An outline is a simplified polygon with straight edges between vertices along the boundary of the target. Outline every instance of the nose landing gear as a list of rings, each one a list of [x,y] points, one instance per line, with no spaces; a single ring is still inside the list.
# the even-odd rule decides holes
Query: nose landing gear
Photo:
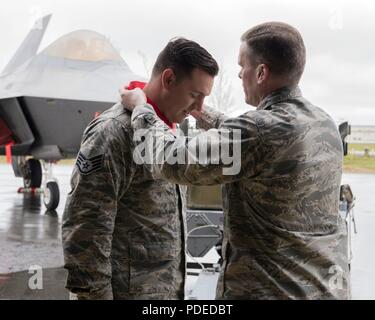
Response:
[[[42,173],[42,166],[40,160],[32,158],[27,160],[23,157],[15,156],[17,157],[12,157],[12,165],[16,177],[22,177],[24,182],[24,188],[19,188],[18,193],[23,193],[42,194],[45,207],[49,210],[54,210],[58,207],[60,199],[60,193],[57,179],[53,177],[52,168],[53,161],[43,161],[43,165],[44,173]]]

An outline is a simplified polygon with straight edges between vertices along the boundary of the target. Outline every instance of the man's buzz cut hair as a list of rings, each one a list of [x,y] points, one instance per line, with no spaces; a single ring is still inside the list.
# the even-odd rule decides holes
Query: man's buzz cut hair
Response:
[[[246,42],[249,52],[251,56],[250,61],[253,65],[264,63],[270,68],[270,72],[276,75],[284,76],[297,83],[300,79],[304,70],[306,58],[306,52],[304,43],[301,35],[298,30],[288,24],[281,22],[268,22],[258,25],[246,31],[241,37],[241,41]]]

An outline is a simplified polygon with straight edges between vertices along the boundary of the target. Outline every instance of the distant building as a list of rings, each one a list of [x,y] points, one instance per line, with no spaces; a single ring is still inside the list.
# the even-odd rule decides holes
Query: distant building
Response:
[[[348,143],[369,144],[375,144],[375,125],[373,126],[367,125],[369,126],[356,125],[352,125],[351,128],[351,133],[346,139]]]

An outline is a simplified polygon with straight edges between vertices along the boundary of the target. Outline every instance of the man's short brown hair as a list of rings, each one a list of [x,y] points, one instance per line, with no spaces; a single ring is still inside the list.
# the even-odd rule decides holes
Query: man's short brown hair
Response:
[[[173,38],[160,53],[153,67],[152,74],[154,76],[169,68],[173,69],[177,79],[183,78],[190,75],[193,70],[197,68],[205,72],[213,77],[218,74],[219,68],[217,63],[210,53],[196,42],[183,38]]]
[[[257,64],[265,63],[273,74],[286,77],[292,81],[297,83],[301,77],[304,70],[306,55],[306,51],[302,37],[297,29],[285,23],[279,22],[268,22],[256,26],[250,29],[243,34],[241,38],[247,45],[252,57],[250,63]]]

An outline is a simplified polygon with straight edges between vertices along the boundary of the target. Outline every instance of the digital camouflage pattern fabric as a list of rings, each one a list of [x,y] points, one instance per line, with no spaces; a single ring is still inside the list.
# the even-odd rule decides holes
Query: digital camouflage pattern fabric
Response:
[[[256,109],[238,117],[225,119],[222,115],[211,111],[205,113],[197,123],[208,130],[181,143],[155,115],[152,109],[146,105],[135,108],[132,115],[133,129],[158,128],[158,134],[154,136],[154,157],[159,160],[164,149],[169,150],[175,144],[175,152],[164,152],[167,161],[159,163],[153,160],[152,167],[154,173],[172,182],[199,185],[223,184],[224,231],[222,271],[217,290],[217,299],[348,299],[350,295],[350,284],[347,255],[347,230],[338,210],[343,152],[341,139],[335,123],[326,113],[303,98],[298,87],[284,87],[267,96]],[[241,148],[241,153],[237,159],[240,163],[240,171],[233,175],[223,175],[223,163],[168,164],[168,157],[181,150],[188,153],[189,144],[199,146],[200,142],[225,130],[233,131],[240,128],[242,138],[232,141],[232,151],[238,144]],[[206,153],[217,148],[221,141],[213,138]]]
[[[65,262],[65,267],[68,271],[67,288],[81,299],[184,299],[185,268],[185,188],[156,178],[141,165],[136,165],[133,161],[132,155],[134,147],[130,122],[130,113],[123,108],[121,104],[117,104],[92,121],[84,132],[79,155],[71,179],[71,190],[68,196],[63,217],[62,234]]]

